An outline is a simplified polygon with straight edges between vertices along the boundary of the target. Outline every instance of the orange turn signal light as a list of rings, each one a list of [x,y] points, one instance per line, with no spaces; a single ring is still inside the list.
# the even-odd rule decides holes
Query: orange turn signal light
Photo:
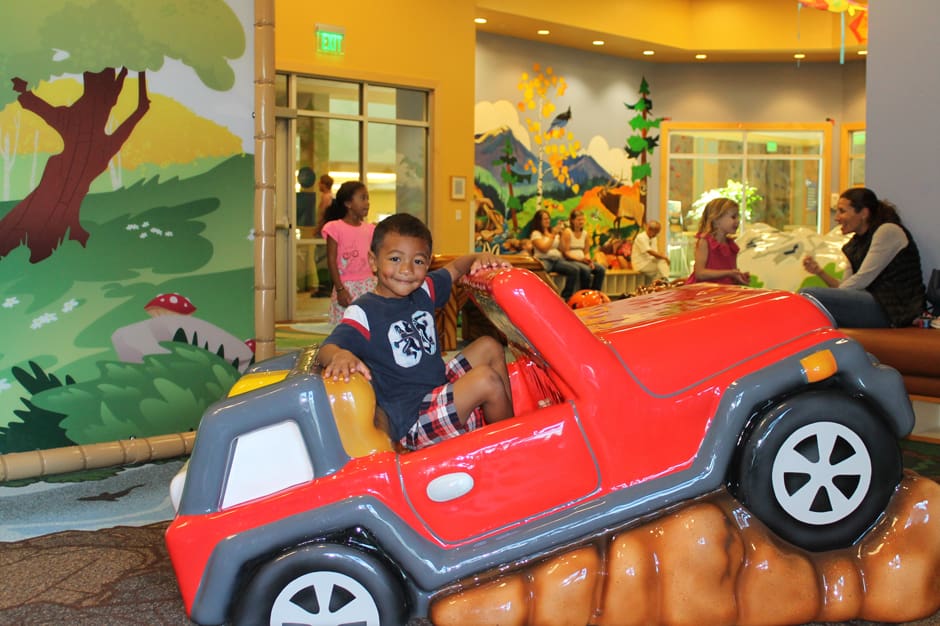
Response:
[[[830,350],[821,350],[810,355],[800,360],[807,382],[811,383],[823,380],[835,374],[838,370],[838,366],[835,358]]]

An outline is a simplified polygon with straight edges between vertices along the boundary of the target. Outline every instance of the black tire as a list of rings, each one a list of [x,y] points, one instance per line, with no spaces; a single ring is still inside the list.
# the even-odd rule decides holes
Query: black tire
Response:
[[[405,604],[399,582],[393,579],[378,560],[358,550],[330,544],[321,544],[302,547],[266,563],[249,582],[240,600],[234,621],[235,625],[330,624],[354,624],[366,626],[398,626],[404,623]]]
[[[880,517],[901,479],[902,463],[897,441],[882,420],[861,402],[832,391],[813,391],[793,397],[772,408],[760,418],[741,448],[731,491],[740,502],[781,538],[807,550],[818,551],[846,547],[858,541]]]

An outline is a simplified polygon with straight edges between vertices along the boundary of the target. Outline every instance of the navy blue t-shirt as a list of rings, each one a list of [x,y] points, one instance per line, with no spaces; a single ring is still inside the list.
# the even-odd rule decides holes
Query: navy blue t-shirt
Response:
[[[451,293],[452,282],[449,270],[442,268],[429,273],[423,285],[404,298],[387,298],[370,292],[356,299],[345,311],[343,319],[323,343],[337,345],[352,352],[368,366],[372,374],[372,382],[378,405],[388,414],[393,440],[400,440],[416,421],[420,404],[426,394],[446,382],[445,369],[436,332],[434,311],[446,303]]]

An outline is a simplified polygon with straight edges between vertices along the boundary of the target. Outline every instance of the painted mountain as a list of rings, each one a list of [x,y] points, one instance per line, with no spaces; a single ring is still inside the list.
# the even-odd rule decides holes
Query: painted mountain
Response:
[[[478,173],[482,170],[490,173],[495,181],[502,181],[501,174],[505,169],[506,143],[508,138],[511,149],[511,153],[515,161],[512,165],[513,171],[522,178],[523,182],[514,184],[514,192],[520,196],[530,196],[536,193],[535,173],[524,171],[524,164],[529,161],[536,162],[537,156],[517,140],[508,127],[501,127],[475,136],[475,162]],[[578,184],[582,190],[614,183],[614,178],[589,155],[580,155],[566,160],[572,181]],[[558,182],[548,168],[544,177],[544,188],[546,195],[563,197],[572,195],[567,187]]]

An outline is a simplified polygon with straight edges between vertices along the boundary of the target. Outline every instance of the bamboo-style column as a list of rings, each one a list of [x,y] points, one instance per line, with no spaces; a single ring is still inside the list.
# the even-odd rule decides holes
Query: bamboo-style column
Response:
[[[274,0],[255,0],[254,48],[255,52],[255,87],[254,91],[255,157],[254,164],[255,180],[254,225],[255,229],[254,252],[255,273],[254,300],[256,362],[275,356],[275,296],[276,274],[275,189],[275,121]]]

